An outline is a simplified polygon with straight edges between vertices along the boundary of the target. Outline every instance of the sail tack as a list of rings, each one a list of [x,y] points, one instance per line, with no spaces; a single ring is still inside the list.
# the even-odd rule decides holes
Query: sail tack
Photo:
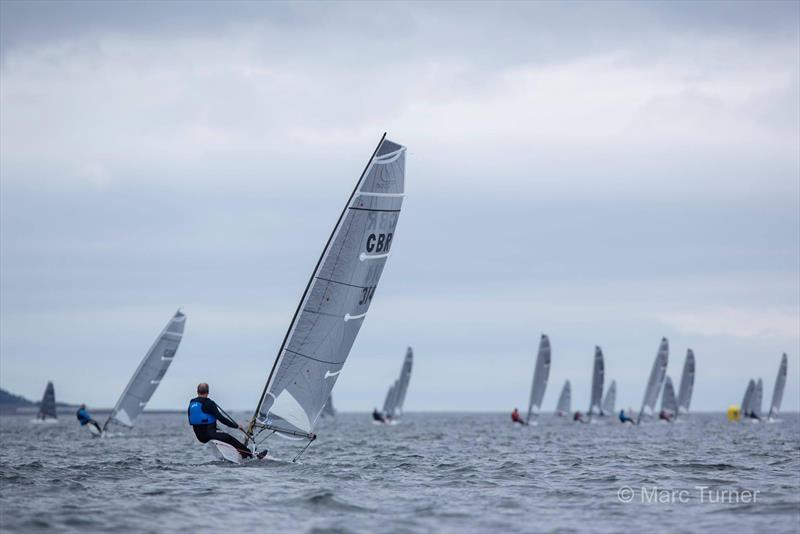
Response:
[[[392,252],[395,232],[404,197],[405,147],[388,140],[384,135],[347,201],[307,285],[276,358],[247,433],[252,436],[255,428],[270,430],[287,437],[312,437],[314,425],[342,369],[369,308],[386,263]]]
[[[569,415],[571,411],[571,385],[569,380],[566,380],[562,388],[559,398],[556,411],[558,415],[562,416]]]
[[[637,424],[641,421],[643,414],[652,415],[662,386],[665,378],[668,361],[668,356],[669,348],[667,338],[662,338],[648,381],[643,400],[642,407],[638,415]]]
[[[611,416],[615,413],[616,391],[616,383],[613,379],[607,391],[603,401],[602,411],[604,416]]]
[[[773,391],[772,401],[770,405],[769,418],[776,418],[779,414],[785,387],[787,375],[788,361],[786,353],[785,352],[782,356]]]
[[[174,358],[182,338],[186,319],[186,315],[178,310],[158,336],[153,344],[145,355],[116,404],[104,426],[104,429],[112,421],[131,428],[135,420],[140,414],[158,387]]]
[[[592,379],[591,399],[589,411],[589,415],[601,415],[602,411],[601,407],[604,384],[604,362],[602,350],[598,345],[595,349]]]
[[[50,380],[47,384],[38,412],[37,418],[41,420],[50,419],[57,419],[55,396],[53,383]]]
[[[695,373],[695,357],[692,349],[688,349],[682,373],[678,397],[678,412],[684,414],[688,413],[692,396]]]
[[[529,400],[527,421],[530,421],[531,417],[538,414],[541,409],[543,399],[546,389],[551,362],[551,348],[548,336],[542,333],[540,340]]]

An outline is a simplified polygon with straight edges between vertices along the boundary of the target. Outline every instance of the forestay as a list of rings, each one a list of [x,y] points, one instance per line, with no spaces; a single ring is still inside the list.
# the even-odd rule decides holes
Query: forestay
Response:
[[[591,399],[589,411],[589,415],[601,415],[601,406],[604,383],[604,362],[602,350],[599,346],[596,346],[595,350],[592,380]]]
[[[677,415],[678,406],[673,385],[671,378],[667,376],[666,379],[661,400],[661,410],[671,415]]]
[[[750,415],[753,396],[754,394],[756,385],[754,380],[750,379],[747,386],[743,399],[741,407],[741,412],[743,416],[748,416]]]
[[[248,429],[248,435],[252,437],[256,428],[260,431],[270,430],[286,437],[313,438],[313,428],[328,397],[336,382],[367,313],[386,262],[391,253],[404,193],[405,147],[386,139],[384,135],[351,194],[317,263],[279,350]]]
[[[688,413],[692,396],[695,373],[695,357],[692,349],[688,349],[683,369],[678,396],[678,409],[679,413]]]
[[[41,401],[37,418],[42,420],[49,419],[57,419],[54,387],[53,383],[49,381],[46,386],[45,392]]]
[[[613,379],[606,393],[603,403],[602,409],[603,415],[608,416],[613,415],[615,410],[616,390],[616,383]]]
[[[174,358],[181,341],[186,321],[186,315],[178,310],[163,329],[140,363],[104,425],[104,430],[112,421],[131,428],[135,420],[142,411],[158,387]]]
[[[648,381],[643,400],[642,407],[638,415],[637,424],[641,421],[643,414],[652,415],[657,399],[665,378],[668,361],[668,354],[669,350],[667,338],[662,338]]]
[[[568,415],[571,411],[571,385],[569,380],[566,380],[562,388],[559,398],[557,406],[557,413],[560,415]]]
[[[769,414],[769,418],[773,418],[777,417],[779,413],[786,382],[788,362],[787,355],[784,353],[782,357],[775,383],[773,393]]]
[[[540,340],[535,368],[533,376],[527,416],[528,423],[533,415],[537,415],[540,411],[547,384],[551,362],[551,348],[548,336],[542,333]]]

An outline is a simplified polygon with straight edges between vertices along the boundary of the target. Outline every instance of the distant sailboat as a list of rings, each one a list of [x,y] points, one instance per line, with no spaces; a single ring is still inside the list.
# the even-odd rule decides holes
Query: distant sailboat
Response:
[[[325,403],[339,376],[366,315],[387,260],[391,253],[394,235],[404,196],[405,147],[388,140],[384,134],[348,199],[327,242],[307,284],[273,364],[247,430],[248,441],[254,451],[273,433],[288,439],[307,440],[306,449],[315,438],[314,428]]]
[[[571,385],[569,380],[566,380],[562,388],[559,398],[556,410],[556,416],[569,416],[571,412]]]
[[[665,379],[668,360],[669,345],[666,338],[662,338],[648,381],[643,400],[642,407],[637,418],[637,424],[639,424],[643,416],[652,416],[659,393]]]
[[[43,396],[35,422],[56,422],[57,420],[56,404],[55,399],[54,387],[52,382],[48,382]]]
[[[616,387],[616,383],[613,379],[607,391],[603,401],[602,412],[602,416],[615,416]]]
[[[385,399],[382,411],[379,418],[375,420],[385,423],[395,422],[399,419],[403,411],[403,406],[410,380],[413,363],[413,351],[410,346],[407,350],[399,376],[390,387]]]
[[[763,382],[761,378],[759,378],[756,384],[750,406],[750,411],[752,416],[756,419],[761,419],[762,412],[763,396]]]
[[[174,358],[182,338],[186,320],[186,315],[178,310],[160,333],[132,376],[129,382],[102,428],[104,434],[112,422],[129,428],[131,428],[158,387]],[[93,433],[97,432],[94,425],[86,425]]]
[[[755,381],[752,379],[750,379],[747,386],[742,402],[740,411],[741,417],[745,418],[749,418],[751,413],[751,407],[756,385]]]
[[[771,420],[776,419],[779,414],[785,387],[787,375],[788,359],[785,352],[782,356],[781,361],[773,390],[773,394],[768,417]]]
[[[530,423],[532,417],[538,416],[541,409],[543,399],[546,389],[551,362],[551,348],[548,336],[542,333],[541,337],[533,376],[526,423]]]
[[[588,413],[590,416],[595,415],[601,415],[602,411],[602,399],[604,383],[604,363],[602,349],[597,345],[595,350],[593,370],[590,407]]]
[[[673,385],[671,378],[667,375],[661,400],[661,406],[660,419],[670,421],[677,417],[678,410],[678,406]]]
[[[332,418],[336,416],[336,412],[333,406],[332,394],[330,394],[325,404],[322,412],[322,416]]]
[[[678,413],[683,414],[688,414],[692,395],[695,376],[695,357],[692,349],[688,349],[683,369],[678,396]]]

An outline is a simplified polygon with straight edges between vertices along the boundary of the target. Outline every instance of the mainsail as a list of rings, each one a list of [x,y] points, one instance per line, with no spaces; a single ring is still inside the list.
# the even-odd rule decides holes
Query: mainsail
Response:
[[[756,383],[755,388],[751,402],[750,407],[751,412],[758,418],[760,418],[762,413],[763,391],[763,382],[760,377]]]
[[[163,329],[144,357],[116,404],[104,426],[104,430],[112,421],[131,428],[135,420],[142,411],[156,390],[175,356],[183,335],[186,318],[185,314],[178,310]]]
[[[688,413],[692,395],[695,375],[695,358],[692,350],[688,349],[683,369],[678,397],[678,412],[683,414]]]
[[[638,415],[637,424],[640,423],[643,414],[652,415],[657,399],[665,378],[668,361],[668,351],[669,353],[668,341],[666,338],[662,338],[648,381],[643,401],[642,407]]]
[[[528,423],[533,415],[538,415],[541,408],[548,380],[551,361],[551,348],[548,336],[542,333],[540,340],[536,364],[533,377],[528,409],[527,419]]]
[[[778,416],[786,383],[788,362],[786,352],[782,356],[781,361],[775,383],[773,393],[769,414],[769,418],[774,418]]]
[[[395,381],[390,387],[385,398],[383,406],[382,413],[387,417],[393,409],[395,394],[397,385]]]
[[[316,265],[275,359],[247,432],[250,438],[265,430],[287,437],[314,439],[313,430],[321,411],[342,369],[365,317],[391,250],[404,195],[405,147],[386,139],[384,134],[345,205]]]
[[[38,412],[37,419],[44,420],[49,418],[52,419],[57,419],[54,388],[53,383],[49,381],[47,384]]]
[[[753,396],[754,394],[756,385],[754,380],[750,379],[747,386],[742,402],[741,408],[741,412],[743,417],[747,417],[750,415]]]
[[[398,386],[397,397],[392,415],[394,418],[402,414],[404,402],[410,381],[413,363],[413,351],[411,347],[408,347],[401,370],[400,377],[398,381]]]
[[[667,375],[661,400],[661,410],[670,415],[677,415],[678,406],[673,385],[671,378]]]
[[[609,416],[613,415],[615,411],[616,391],[616,383],[613,379],[606,393],[605,397],[603,401],[602,411],[602,415]]]
[[[595,350],[593,370],[591,396],[591,401],[589,411],[589,415],[600,415],[603,391],[604,373],[604,363],[602,349],[598,346],[596,346]]]
[[[336,413],[333,406],[332,397],[332,393],[328,398],[323,409],[322,415],[328,417],[334,417]]]
[[[559,398],[557,406],[557,415],[563,416],[569,414],[571,410],[571,385],[569,380],[566,380],[562,388]]]

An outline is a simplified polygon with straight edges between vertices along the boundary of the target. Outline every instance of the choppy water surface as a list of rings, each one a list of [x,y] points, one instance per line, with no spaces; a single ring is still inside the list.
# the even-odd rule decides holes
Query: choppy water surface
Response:
[[[342,414],[318,426],[319,437],[298,464],[268,461],[233,467],[214,460],[207,448],[196,442],[182,415],[143,415],[133,431],[122,431],[106,439],[93,439],[67,415],[54,425],[33,425],[27,417],[0,417],[0,526],[4,532],[58,531],[181,532],[225,529],[232,532],[343,531],[459,532],[626,531],[797,532],[800,527],[800,419],[795,413],[774,424],[727,423],[723,415],[694,415],[675,425],[653,423],[635,427],[611,423],[577,424],[547,415],[537,427],[512,427],[506,414],[408,414],[402,424],[390,427],[372,425],[368,414]],[[720,490],[757,491],[755,503],[703,503],[697,486],[707,486],[714,499]],[[273,454],[289,459],[297,445],[272,437]],[[672,502],[652,502],[654,488],[662,489],[658,499]],[[633,490],[632,503],[620,502],[628,497],[626,486]]]

